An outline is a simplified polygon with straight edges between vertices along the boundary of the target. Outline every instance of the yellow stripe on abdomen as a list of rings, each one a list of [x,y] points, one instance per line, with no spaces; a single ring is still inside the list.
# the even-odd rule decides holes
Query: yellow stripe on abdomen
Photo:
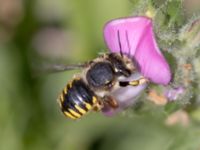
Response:
[[[97,102],[97,99],[94,95],[92,98],[93,105],[94,104],[98,103]]]
[[[86,108],[89,110],[92,108],[92,105],[88,104],[90,103],[84,102]]]
[[[77,105],[75,105],[75,107],[80,113],[85,114],[87,111],[83,109]]]
[[[78,119],[76,117],[72,116],[69,112],[65,111],[63,111],[64,115],[74,120],[74,119]]]
[[[71,109],[68,109],[71,114],[78,118],[82,117],[81,116],[80,114]]]

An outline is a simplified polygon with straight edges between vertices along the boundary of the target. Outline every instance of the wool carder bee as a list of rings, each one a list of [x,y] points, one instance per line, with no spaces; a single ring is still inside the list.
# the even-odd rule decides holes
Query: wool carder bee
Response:
[[[72,81],[67,84],[60,95],[58,99],[63,114],[69,118],[74,119],[78,119],[89,111],[91,110],[98,111],[104,108],[105,105],[114,108],[114,109],[118,107],[117,97],[113,97],[110,93],[120,88],[131,86],[137,86],[147,82],[147,79],[142,77],[137,80],[129,81],[124,80],[129,77],[137,71],[137,70],[132,59],[125,55],[121,53],[107,53],[100,56],[93,60],[81,65],[75,65],[63,67],[58,68],[61,70],[66,70],[73,69],[82,68],[83,70],[81,74],[75,76]]]

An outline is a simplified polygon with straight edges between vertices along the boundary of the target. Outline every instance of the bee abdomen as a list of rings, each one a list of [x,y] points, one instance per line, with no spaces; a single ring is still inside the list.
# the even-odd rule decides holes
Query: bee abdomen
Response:
[[[92,109],[97,100],[97,99],[94,93],[85,83],[82,79],[74,79],[72,82],[67,84],[59,98],[61,106],[61,109],[65,116],[72,119],[77,119],[84,115],[85,114],[90,110]]]

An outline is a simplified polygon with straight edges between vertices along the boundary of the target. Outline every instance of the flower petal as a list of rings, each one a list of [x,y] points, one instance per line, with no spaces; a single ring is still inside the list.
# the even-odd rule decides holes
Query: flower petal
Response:
[[[107,45],[111,52],[120,52],[120,48],[122,52],[122,53],[128,55],[133,58],[136,62],[138,66],[139,71],[141,72],[143,76],[147,78],[151,81],[157,84],[161,84],[166,85],[170,82],[171,78],[171,74],[169,66],[162,54],[156,43],[153,31],[152,22],[153,21],[149,18],[145,17],[132,17],[128,18],[123,18],[114,20],[107,23],[104,28],[104,38]]]
[[[180,85],[181,86],[170,88],[169,88],[165,91],[165,95],[169,101],[175,101],[181,97],[179,96],[183,96],[186,91],[186,88],[185,87]]]

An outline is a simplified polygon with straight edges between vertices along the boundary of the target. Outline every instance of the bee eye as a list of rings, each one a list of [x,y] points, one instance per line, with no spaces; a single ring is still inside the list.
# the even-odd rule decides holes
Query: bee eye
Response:
[[[95,88],[100,88],[104,86],[108,85],[113,82],[114,76],[114,71],[111,64],[107,62],[100,62],[98,63],[97,63],[89,69],[86,75],[86,78],[89,84],[90,85],[94,87]]]

